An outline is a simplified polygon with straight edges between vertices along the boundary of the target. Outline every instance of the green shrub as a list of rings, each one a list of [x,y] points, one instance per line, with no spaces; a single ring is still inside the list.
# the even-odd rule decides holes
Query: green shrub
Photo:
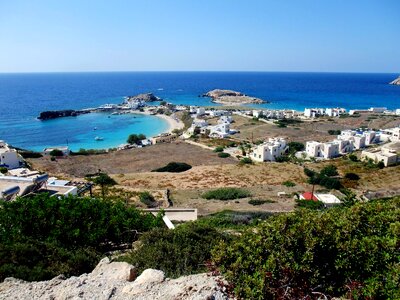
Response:
[[[0,167],[0,173],[4,174],[8,173],[8,169],[5,167]]]
[[[338,175],[337,168],[337,167],[333,165],[329,165],[325,167],[320,171],[320,174],[323,176],[333,177],[331,176],[336,176]]]
[[[58,157],[63,156],[63,152],[61,150],[57,149],[53,149],[53,150],[49,152],[50,156]]]
[[[147,137],[143,134],[131,134],[128,136],[127,143],[132,144],[139,144],[141,140],[147,139],[145,138]]]
[[[323,202],[319,201],[307,200],[302,199],[298,199],[297,201],[296,199],[296,207],[306,208],[311,209],[323,209],[324,207],[324,206]]]
[[[358,157],[354,154],[350,154],[348,157],[351,161],[356,162],[358,161]]]
[[[212,151],[217,152],[223,152],[224,148],[225,147],[219,146],[217,147]]]
[[[377,166],[379,169],[383,169],[385,166],[383,161],[379,161],[377,164]]]
[[[289,142],[288,144],[289,148],[289,152],[292,153],[298,152],[299,151],[303,151],[305,148],[304,144],[299,142]]]
[[[391,200],[373,201],[366,203],[358,203],[348,208],[338,207],[322,211],[298,210],[294,213],[278,215],[269,219],[232,242],[221,242],[212,252],[213,260],[227,280],[233,284],[236,297],[242,299],[316,299],[322,293],[324,298],[369,299],[400,299],[400,264],[399,259],[400,251],[398,243],[400,231],[400,197]]]
[[[56,157],[55,156],[51,156],[50,159],[52,161],[56,161]]]
[[[95,155],[107,153],[107,151],[103,149],[86,149],[81,148],[78,152],[70,152],[70,155],[74,156],[81,155],[87,156],[88,155]]]
[[[262,205],[268,203],[275,203],[275,201],[271,200],[266,200],[256,199],[252,199],[248,201],[249,204],[255,206]]]
[[[250,225],[250,226],[255,225],[261,221],[267,219],[274,214],[270,212],[261,211],[253,212],[243,212],[226,210],[219,212],[199,218],[196,223],[205,225],[210,226],[214,228],[231,229],[238,229],[245,228]]]
[[[44,156],[41,153],[32,151],[24,150],[19,151],[18,152],[24,159],[31,158],[40,158]]]
[[[207,272],[206,263],[211,257],[211,249],[220,241],[225,237],[214,228],[194,223],[180,225],[175,230],[163,229],[156,229],[144,234],[140,239],[140,245],[138,249],[133,251],[120,259],[134,265],[139,273],[146,269],[151,268],[164,271],[166,276],[172,278],[176,278],[185,275],[204,272]]]
[[[209,200],[211,199],[222,200],[231,200],[249,197],[251,196],[250,192],[246,190],[237,188],[232,188],[226,187],[228,188],[221,188],[213,190],[211,190],[202,194],[202,197]]]
[[[143,213],[133,207],[129,207],[120,201],[107,201],[94,198],[66,197],[50,197],[47,193],[28,198],[19,198],[15,201],[9,202],[0,202],[0,282],[6,277],[11,276],[27,280],[43,280],[52,278],[60,274],[68,276],[77,275],[91,271],[105,253],[117,249],[121,245],[131,243],[136,240],[137,232],[144,232],[156,227],[163,227],[161,217],[155,217],[150,214]]]
[[[328,130],[328,134],[331,135],[340,135],[341,134],[341,130]]]
[[[360,179],[359,175],[355,173],[350,172],[345,174],[345,178],[349,179],[350,180],[358,180]]]
[[[170,162],[165,166],[151,171],[154,172],[172,172],[177,173],[186,171],[192,168],[192,166],[186,163],[178,162]]]
[[[252,164],[253,162],[250,158],[246,157],[244,157],[240,160],[240,164]]]
[[[223,158],[227,158],[231,156],[229,153],[221,152],[219,154],[218,152],[218,157]]]
[[[293,187],[297,185],[293,182],[291,181],[286,181],[281,184],[287,187]]]
[[[158,206],[157,205],[157,203],[152,195],[147,191],[143,192],[142,191],[139,195],[139,200],[148,207],[150,208]]]

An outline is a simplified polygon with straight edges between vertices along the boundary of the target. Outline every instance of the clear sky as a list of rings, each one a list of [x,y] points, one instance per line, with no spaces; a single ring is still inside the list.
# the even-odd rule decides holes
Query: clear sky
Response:
[[[288,71],[386,72],[400,72],[400,0],[199,0],[95,0],[0,0],[0,72],[50,72],[73,71]]]

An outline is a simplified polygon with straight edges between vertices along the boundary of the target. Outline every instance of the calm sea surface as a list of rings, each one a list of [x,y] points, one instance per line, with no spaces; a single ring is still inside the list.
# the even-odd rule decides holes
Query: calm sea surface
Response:
[[[317,73],[203,72],[117,72],[115,73],[53,73],[31,74],[0,74],[0,137],[13,145],[34,150],[42,150],[45,146],[64,145],[68,144],[74,150],[81,148],[108,148],[124,143],[129,133],[143,133],[149,136],[165,131],[168,127],[165,121],[156,117],[137,115],[121,115],[108,118],[108,114],[93,114],[42,122],[35,119],[42,110],[75,109],[94,107],[107,103],[120,103],[124,96],[147,92],[151,92],[160,97],[175,104],[197,105],[212,105],[208,98],[201,98],[197,96],[214,88],[234,89],[272,102],[258,106],[262,108],[286,108],[302,110],[306,107],[343,107],[348,109],[359,108],[368,108],[372,106],[385,106],[391,109],[400,108],[400,87],[387,84],[399,74],[361,74]],[[94,141],[94,136],[101,136],[105,140],[98,142]]]

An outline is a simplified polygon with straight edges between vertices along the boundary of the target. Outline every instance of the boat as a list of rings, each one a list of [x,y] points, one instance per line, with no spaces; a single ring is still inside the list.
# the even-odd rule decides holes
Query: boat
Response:
[[[94,127],[93,130],[97,130],[97,127]]]
[[[97,141],[101,141],[105,139],[102,137],[96,136],[95,139]]]

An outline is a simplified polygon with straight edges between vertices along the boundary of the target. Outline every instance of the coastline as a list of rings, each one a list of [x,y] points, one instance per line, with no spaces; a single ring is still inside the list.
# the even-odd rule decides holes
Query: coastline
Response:
[[[184,128],[184,123],[181,121],[177,119],[172,117],[173,116],[169,116],[162,114],[151,114],[150,112],[146,111],[143,112],[139,111],[134,111],[133,114],[140,114],[154,116],[162,119],[166,121],[167,122],[169,127],[167,133],[171,133],[176,129],[178,129],[179,130]],[[164,133],[166,132],[161,132]]]

